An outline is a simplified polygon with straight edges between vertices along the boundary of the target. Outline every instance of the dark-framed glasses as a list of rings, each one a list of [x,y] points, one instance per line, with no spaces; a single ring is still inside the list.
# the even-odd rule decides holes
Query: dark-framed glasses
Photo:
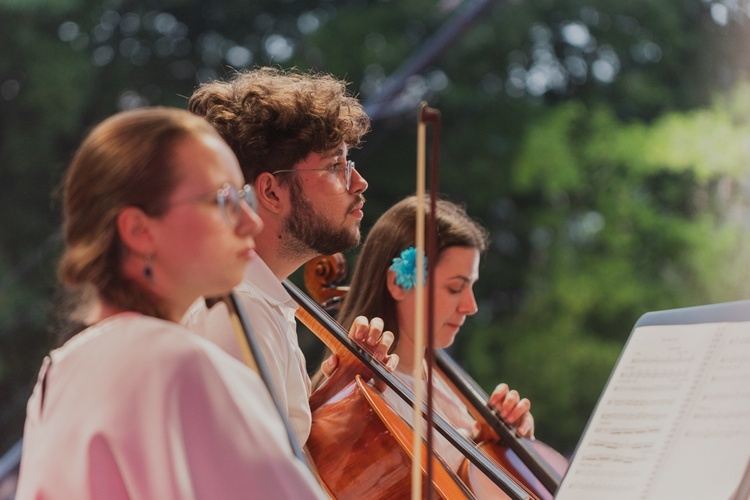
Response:
[[[235,228],[239,225],[242,217],[242,204],[243,202],[257,213],[257,197],[253,186],[247,184],[239,190],[229,183],[225,183],[216,191],[200,194],[185,200],[180,201],[170,204],[170,207],[187,203],[191,203],[204,200],[209,200],[213,197],[215,202],[219,207],[225,221],[230,227]]]
[[[350,191],[351,183],[352,171],[356,169],[355,162],[350,160],[345,163],[345,166],[341,166],[333,165],[329,167],[323,168],[300,169],[280,170],[273,172],[273,175],[284,173],[296,173],[312,171],[344,172],[346,191]]]

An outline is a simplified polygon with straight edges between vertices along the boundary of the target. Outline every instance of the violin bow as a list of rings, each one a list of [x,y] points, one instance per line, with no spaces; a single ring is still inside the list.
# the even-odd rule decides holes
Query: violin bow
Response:
[[[436,203],[439,180],[439,150],[440,112],[423,101],[418,107],[416,185],[417,208],[415,225],[416,269],[415,302],[415,339],[414,366],[415,394],[420,398],[426,393],[427,416],[424,422],[418,409],[419,399],[415,398],[413,423],[414,431],[413,451],[415,458],[412,468],[412,499],[422,499],[421,471],[419,467],[422,433],[422,427],[426,422],[427,478],[431,477],[431,457],[433,446],[432,432],[433,412],[433,362],[432,355],[434,343],[433,309],[434,301],[434,284],[432,279],[425,280],[425,257],[428,263],[434,263],[437,257],[436,228]],[[433,132],[432,143],[432,156],[430,166],[430,209],[425,242],[426,140],[426,124],[431,122]],[[424,317],[424,285],[427,281],[427,323],[425,332]],[[432,498],[431,482],[427,481],[428,490],[425,496],[428,500]],[[423,378],[422,368],[425,364],[427,368],[426,382]]]
[[[437,241],[436,216],[439,179],[440,111],[421,102],[418,112],[417,149],[417,200],[416,243],[417,248],[415,310],[415,367],[413,376],[417,383],[421,380],[422,355],[427,366],[426,395],[428,414],[427,422],[432,422],[431,416],[432,412],[434,366],[438,361],[446,365],[445,355],[437,356],[434,347],[434,328],[433,321],[434,299],[434,280],[427,277],[427,329],[425,333],[422,326],[424,305],[421,297],[424,281],[424,262],[419,260],[424,257],[425,183],[426,123],[432,124],[433,135],[431,143],[430,184],[430,208],[427,227],[426,252],[427,262],[434,264],[437,258]],[[517,433],[500,419],[496,410],[487,404],[481,404],[475,408],[484,408],[494,419],[483,415],[490,426],[503,438],[548,490],[553,493],[559,485],[560,477],[544,460],[535,456],[532,451],[516,438]],[[431,427],[428,423],[426,434],[428,456],[432,451]],[[417,468],[413,467],[413,488],[420,488],[421,481],[417,483]],[[422,423],[415,406],[415,426]],[[419,384],[415,390],[416,395],[423,394]],[[417,448],[417,437],[422,434],[415,432],[415,452]],[[473,387],[475,398],[480,395]],[[431,498],[431,492],[427,491],[426,498]]]
[[[294,455],[304,463],[317,476],[314,468],[303,451],[293,431],[289,420],[280,403],[280,399],[274,385],[251,327],[244,310],[239,303],[234,293],[230,292],[222,297],[204,299],[208,310],[219,302],[223,302],[227,307],[232,325],[246,365],[258,374],[266,387],[277,410],[284,426]]]

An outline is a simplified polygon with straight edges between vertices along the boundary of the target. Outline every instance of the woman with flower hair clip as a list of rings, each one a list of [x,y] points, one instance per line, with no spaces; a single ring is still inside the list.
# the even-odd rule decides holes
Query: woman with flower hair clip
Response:
[[[395,334],[392,352],[399,356],[400,361],[395,373],[405,382],[413,386],[414,333],[415,267],[416,262],[415,233],[417,198],[411,195],[393,206],[380,217],[370,231],[360,253],[353,273],[349,292],[344,301],[337,320],[346,328],[358,315],[382,317],[386,328]],[[450,346],[467,316],[475,314],[478,310],[471,286],[477,281],[480,256],[487,248],[488,232],[469,216],[463,208],[446,200],[437,200],[437,258],[435,264],[427,263],[427,272],[434,280],[434,336],[436,349]],[[489,401],[508,423],[515,426],[521,435],[528,437],[533,436],[534,422],[528,399],[521,399],[517,391],[509,389],[506,384],[499,384],[493,392]],[[480,428],[459,398],[440,377],[435,376],[434,395],[435,409],[459,430],[471,438],[476,438]],[[465,457],[440,436],[436,436],[436,452],[456,470]],[[387,389],[384,396],[405,419],[410,420],[413,408]]]

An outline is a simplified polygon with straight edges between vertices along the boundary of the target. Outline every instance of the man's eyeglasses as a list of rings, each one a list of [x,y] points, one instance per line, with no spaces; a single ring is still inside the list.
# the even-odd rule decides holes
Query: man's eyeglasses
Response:
[[[239,225],[242,214],[242,202],[249,206],[252,210],[257,212],[257,199],[255,191],[251,185],[247,184],[239,190],[229,183],[225,183],[215,192],[205,193],[171,204],[170,207],[177,205],[199,201],[213,198],[220,209],[223,217],[226,222],[230,227],[235,228]]]
[[[323,171],[336,172],[343,171],[345,176],[345,182],[346,192],[350,191],[351,183],[352,171],[356,169],[355,163],[352,161],[347,161],[344,167],[334,165],[329,167],[323,168],[280,170],[273,172],[273,175],[284,173],[296,173],[312,171]]]

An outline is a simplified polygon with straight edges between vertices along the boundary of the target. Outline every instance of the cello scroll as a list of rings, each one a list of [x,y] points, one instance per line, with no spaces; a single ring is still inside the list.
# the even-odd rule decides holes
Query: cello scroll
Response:
[[[308,261],[304,269],[304,280],[305,286],[310,296],[328,312],[334,311],[339,309],[349,287],[344,285],[348,270],[346,260],[341,252],[336,254],[320,256]]]

